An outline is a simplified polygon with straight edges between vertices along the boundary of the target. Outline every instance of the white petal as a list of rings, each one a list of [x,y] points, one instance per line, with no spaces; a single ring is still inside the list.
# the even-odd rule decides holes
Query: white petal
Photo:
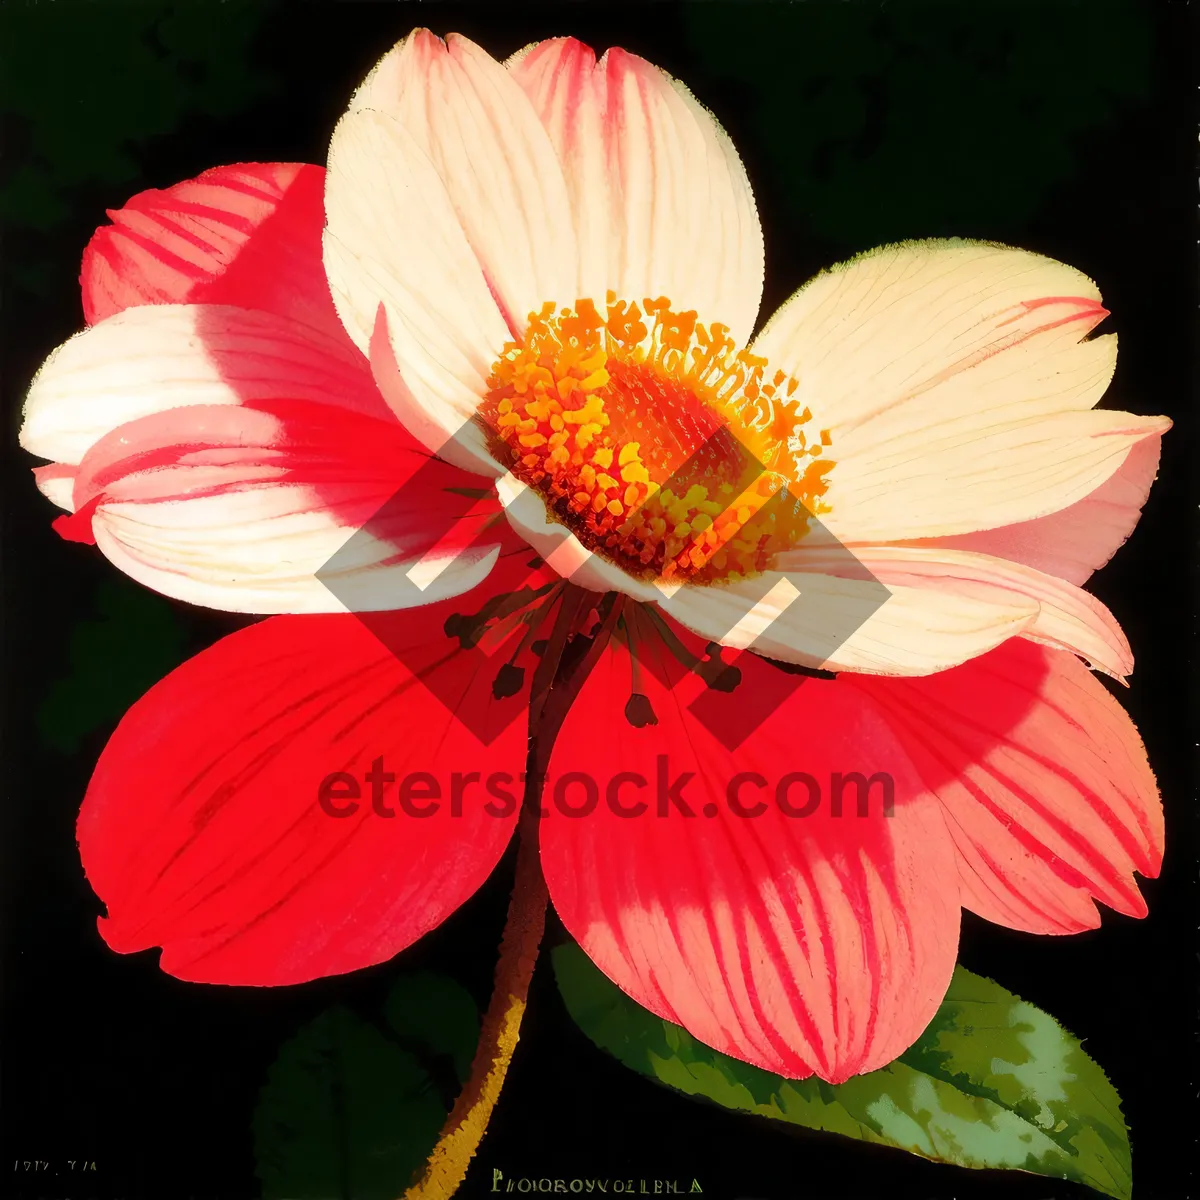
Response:
[[[96,543],[111,561],[138,581],[169,596],[226,611],[253,613],[375,611],[422,605],[474,587],[495,565],[500,539],[479,538],[492,514],[461,490],[475,479],[427,456],[391,416],[384,422],[353,414],[333,415],[329,406],[283,400],[255,409],[220,406],[192,407],[152,415],[123,424],[93,447],[79,467],[75,488],[79,519],[89,513]]]
[[[485,391],[489,371],[510,335],[433,167],[405,128],[393,117],[370,110],[356,110],[341,119],[332,139],[326,187],[325,263],[335,304],[352,339],[367,351],[382,311],[400,383],[411,392],[440,433],[422,441],[434,451],[469,421]],[[391,401],[397,386],[390,379],[377,353],[373,367],[383,392]]]
[[[371,108],[399,121],[435,169],[456,216],[511,329],[518,334],[530,313],[549,300],[570,304],[577,296],[576,244],[564,179],[552,146],[529,101],[504,67],[468,39],[453,33],[444,41],[420,28],[398,43],[375,67],[351,100],[348,113]]]
[[[260,511],[248,534],[243,534],[214,503],[193,502],[187,512],[200,528],[157,518],[174,516],[159,507],[152,514],[141,505],[107,505],[95,514],[96,544],[113,565],[150,589],[207,608],[244,613],[365,612],[398,605],[380,600],[389,594],[410,593],[408,570],[412,564],[366,565],[341,584],[342,596],[335,595],[314,573],[347,539],[347,530],[321,517],[286,510],[297,501],[282,488],[274,493],[277,512]],[[488,577],[500,553],[498,546],[475,558],[457,558],[422,594],[424,605],[466,592]],[[258,539],[269,535],[281,554],[300,552],[288,570],[282,557],[263,563]],[[360,595],[379,600],[372,608],[355,600]],[[186,570],[179,569],[180,558],[186,561]]]
[[[1068,582],[1024,565],[991,556],[943,547],[859,546],[831,551],[803,546],[777,556],[774,566],[790,572],[844,574],[851,564],[855,574],[865,569],[888,588],[922,589],[1002,604],[1034,602],[1038,607],[1034,620],[1021,632],[1023,637],[1078,654],[1092,666],[1121,680],[1133,670],[1132,652],[1115,618],[1098,599]]]
[[[822,520],[843,540],[884,541],[952,535],[1036,518],[1081,500],[1118,469],[1133,444],[1167,427],[1164,419],[1091,411],[1111,379],[1116,350],[1114,338],[1081,339],[1105,314],[1095,285],[1079,272],[1039,255],[992,245],[933,241],[882,248],[820,276],[800,291],[773,317],[753,348],[799,380],[798,400],[812,409],[815,425],[831,431],[830,514]]]
[[[598,64],[591,49],[571,38],[548,40],[528,48],[509,61],[509,69],[533,101],[562,161],[579,239],[580,293],[601,300],[608,288],[630,300],[666,295],[677,310],[694,308],[702,321],[726,323],[740,344],[749,337],[757,315],[763,280],[763,239],[750,185],[733,144],[712,115],[677,81],[647,61],[618,48],[609,49]]]
[[[617,591],[643,601],[653,602],[662,599],[663,592],[650,582],[634,578],[613,563],[586,549],[569,529],[549,516],[541,495],[509,473],[497,481],[496,489],[510,524],[530,545],[551,569],[575,585],[599,592]]]
[[[843,542],[878,542],[949,536],[1024,521],[1057,512],[1086,498],[1117,471],[1133,446],[1170,428],[1167,418],[1143,417],[1119,411],[1099,410],[1079,413],[1061,413],[975,429],[968,434],[945,425],[880,444],[872,454],[840,461],[829,474],[830,488],[824,499],[832,509],[820,519]]]
[[[36,485],[41,493],[57,506],[70,512],[74,511],[73,493],[76,474],[76,467],[59,463],[52,463],[32,469]]]
[[[702,637],[807,667],[895,675],[924,675],[943,670],[986,652],[1028,627],[1038,617],[1037,601],[1016,595],[1003,602],[905,586],[888,587],[886,599],[878,581],[788,571],[730,584],[688,585],[659,603],[663,611]]]
[[[116,426],[159,411],[191,405],[242,404],[282,396],[325,403],[374,415],[387,414],[363,361],[350,348],[310,327],[268,312],[207,305],[149,305],[126,309],[71,338],[52,353],[36,374],[26,399],[20,443],[34,455],[76,465],[91,446]]]
[[[338,595],[315,574],[347,540],[348,531],[323,513],[306,511],[307,497],[299,488],[271,488],[253,515],[215,500],[191,500],[187,506],[103,505],[92,523],[97,545],[114,565],[142,584],[170,597],[223,611],[258,614],[370,611],[400,608],[396,595],[413,596],[410,561],[380,565],[391,548],[381,543],[373,560],[363,562],[338,583]],[[471,589],[489,575],[499,555],[499,545],[477,555],[457,557],[420,595],[420,603],[430,603]],[[270,537],[274,551],[268,558],[262,555],[262,539]]]
[[[407,321],[402,313],[391,312],[381,303],[370,345],[370,365],[380,392],[397,418],[418,441],[447,462],[494,480],[504,471],[491,455],[483,427],[470,417],[478,404],[480,383],[475,389],[463,386],[451,373],[445,372],[427,352],[421,336]]]
[[[1046,516],[1019,523],[943,539],[929,539],[921,545],[972,551],[1021,563],[1081,586],[1094,571],[1105,565],[1134,529],[1157,473],[1162,439],[1156,436],[1141,441],[1128,452],[1119,469],[1098,488],[1073,505]]]

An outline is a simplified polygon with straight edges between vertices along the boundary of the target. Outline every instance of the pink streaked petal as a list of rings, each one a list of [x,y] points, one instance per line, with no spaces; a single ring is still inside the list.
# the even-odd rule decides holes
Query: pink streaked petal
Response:
[[[81,275],[84,310],[88,324],[94,324],[132,305],[204,303],[265,310],[340,336],[340,324],[330,298],[321,261],[324,167],[293,163],[248,163],[217,167],[164,190],[151,189],[135,195],[122,208],[108,212],[112,225],[99,227],[85,251]]]
[[[420,28],[404,39],[377,64],[353,98],[333,137],[329,161],[327,266],[346,326],[363,346],[374,323],[376,306],[400,289],[410,292],[467,284],[473,292],[482,281],[511,336],[520,336],[529,313],[550,300],[569,305],[577,298],[577,251],[564,179],[552,146],[527,97],[500,64],[468,40],[453,34],[445,42]],[[454,241],[454,280],[443,280],[435,273],[437,257],[419,244],[431,238]],[[367,262],[361,261],[355,212],[382,229]],[[354,197],[352,180],[377,183],[376,195]],[[406,182],[414,172],[421,176],[422,197]],[[473,264],[473,273],[459,267],[463,247]],[[377,132],[391,125],[399,128],[381,142]],[[433,207],[432,220],[413,208]],[[330,244],[340,248],[331,260]]]
[[[593,50],[571,37],[540,41],[509,60],[507,67],[533,102],[562,163],[579,241],[580,294],[602,300],[607,289],[632,300],[667,295],[678,310],[694,308],[702,321],[726,323],[739,343],[747,341],[756,319],[763,283],[763,240],[751,188],[734,146],[716,120],[680,83],[644,59],[614,46],[597,62]]]
[[[420,332],[409,323],[402,313],[394,310],[390,319],[387,306],[381,302],[369,347],[371,370],[381,395],[397,419],[430,452],[462,469],[494,479],[503,471],[492,456],[483,427],[468,417],[479,403],[479,388],[466,385],[455,373],[436,365],[429,359]],[[433,375],[424,375],[413,365],[422,361],[431,368]]]
[[[571,772],[585,772],[598,783],[602,801],[587,819],[568,819],[551,803],[542,834],[542,857],[553,902],[565,925],[602,970],[638,1002],[723,1052],[794,1078],[814,1073],[834,1083],[889,1062],[919,1036],[944,994],[956,958],[959,898],[951,845],[936,803],[921,785],[891,729],[844,684],[812,681],[799,688],[779,669],[743,654],[744,687],[778,695],[766,718],[734,754],[685,708],[699,681],[674,669],[670,689],[646,665],[647,646],[639,641],[640,675],[635,675],[625,646],[614,644],[570,710],[553,753],[548,790]],[[751,819],[732,812],[726,789],[739,773],[756,772],[772,790],[785,775],[803,769],[828,786],[832,771],[889,771],[895,779],[894,817],[885,818],[878,795],[874,813],[835,818],[825,803],[809,818],[785,817],[773,803]],[[658,801],[662,772],[672,781],[692,772],[681,793],[693,816]],[[650,704],[658,723],[636,729],[624,712],[634,689]],[[602,798],[614,779],[620,804],[649,803],[642,814],[622,819]],[[759,786],[744,774],[744,804],[757,803]],[[579,803],[579,786],[562,792],[568,803]],[[736,692],[723,698],[732,707],[744,703]]]
[[[800,381],[796,397],[832,435],[828,527],[843,541],[878,543],[958,535],[1046,516],[1085,498],[1119,469],[1133,446],[1168,429],[1167,419],[1093,410],[1112,378],[1116,357],[1115,337],[1083,338],[1105,315],[1096,286],[1078,271],[1032,253],[988,244],[930,240],[881,248],[819,276],[783,305],[753,347]]]
[[[1081,586],[1094,571],[1105,565],[1130,535],[1136,525],[1158,471],[1162,437],[1152,435],[1129,449],[1120,468],[1086,498],[1047,516],[1025,522],[942,539],[930,539],[916,544],[984,553],[1021,563]]]
[[[423,605],[474,587],[493,567],[506,531],[502,523],[493,539],[484,532],[499,510],[494,495],[474,498],[483,481],[427,456],[394,420],[382,421],[311,402],[280,400],[249,408],[226,406],[192,407],[156,414],[123,425],[94,446],[79,468],[74,499],[81,512],[90,507],[96,543],[115,564],[147,586],[188,602],[239,612],[311,612],[370,611]],[[409,573],[419,562],[430,572],[436,558],[436,579],[416,585]],[[337,577],[328,576],[336,553]]]
[[[95,442],[123,423],[179,407],[201,405],[253,405],[262,400],[283,397],[316,402],[397,423],[375,387],[366,362],[341,334],[332,336],[273,313],[214,305],[162,305],[131,307],[74,336],[51,353],[34,378],[25,402],[21,444],[33,454],[66,463],[78,463]]]
[[[1091,407],[1110,381],[1115,364],[1115,339],[1098,339],[1088,352],[1071,352],[1107,314],[1094,283],[1074,268],[1026,251],[991,244],[933,239],[881,247],[824,271],[798,290],[771,318],[754,348],[800,381],[801,395],[821,401],[813,410],[825,427],[837,430],[843,442],[873,422],[900,417],[906,409],[946,383],[1002,355],[1040,341],[1076,368],[1063,391],[1072,406]],[[1019,390],[1005,397],[1010,404],[1031,401]]]
[[[413,612],[382,616],[371,629],[354,615],[273,618],[227,637],[168,676],[129,710],[99,759],[79,818],[78,839],[88,879],[108,909],[99,929],[110,946],[123,953],[163,946],[162,969],[185,980],[238,985],[284,985],[358,969],[388,959],[438,924],[482,884],[506,847],[516,819],[517,804],[487,812],[481,776],[500,771],[515,781],[525,764],[526,731],[519,717],[486,746],[473,733],[468,715],[499,704],[521,707],[528,697],[494,700],[490,677],[442,631],[454,601]],[[427,771],[441,791],[440,807],[432,815],[412,816],[399,805],[396,780]],[[323,779],[343,770],[355,777],[361,798],[332,804],[349,815],[337,818],[319,804]],[[380,794],[387,817],[374,810],[365,772],[375,760],[394,777]],[[468,783],[453,800],[455,774]],[[486,589],[470,598],[477,608],[489,597]]]
[[[931,546],[856,546],[833,552],[802,546],[779,556],[776,565],[791,572],[802,592],[804,573],[839,575],[849,569],[856,574],[865,569],[888,589],[917,589],[995,603],[1032,602],[1038,610],[1032,620],[1019,631],[1019,636],[1077,653],[1093,667],[1122,680],[1133,670],[1133,654],[1116,619],[1098,599],[1061,579],[1008,560],[983,554]]]
[[[1015,640],[985,657],[928,679],[884,682],[859,677],[853,684],[886,715],[928,787],[940,797],[958,853],[964,905],[994,922],[1034,932],[1069,933],[1100,924],[1093,898],[1127,915],[1142,916],[1147,910],[1132,874],[1156,877],[1163,854],[1163,816],[1157,788],[1137,731],[1120,705],[1073,655]]]
[[[1101,409],[1027,417],[1008,423],[967,428],[961,423],[947,423],[890,437],[871,452],[838,460],[826,498],[832,511],[823,518],[829,529],[844,542],[906,541],[954,535],[1049,515],[1084,499],[1111,476],[1139,442],[1162,435],[1172,425],[1168,418]]]
[[[686,585],[657,601],[662,611],[700,636],[735,649],[752,648],[757,654],[806,667],[887,675],[927,675],[959,664],[1025,632],[1037,619],[1040,605],[1031,597],[1015,591],[938,588],[908,580],[886,586],[866,572],[843,550],[832,559],[831,568],[772,570],[765,577],[711,585]]]
[[[375,110],[357,109],[342,117],[332,138],[326,196],[325,264],[337,309],[350,336],[370,359],[379,385],[402,419],[409,419],[429,450],[437,452],[469,423],[485,392],[491,367],[511,335],[482,270],[453,211],[444,183],[409,131],[396,118]],[[410,408],[419,408],[421,420],[414,420]]]
[[[61,463],[53,463],[32,469],[36,485],[41,492],[57,506],[70,512],[74,510],[73,491],[77,467],[73,465]]]

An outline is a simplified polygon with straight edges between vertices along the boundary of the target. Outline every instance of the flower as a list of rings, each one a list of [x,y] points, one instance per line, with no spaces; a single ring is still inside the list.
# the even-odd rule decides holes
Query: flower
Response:
[[[1060,934],[1098,925],[1097,899],[1126,914],[1145,913],[1132,873],[1156,874],[1163,846],[1158,794],[1133,724],[1081,662],[1123,678],[1133,659],[1114,617],[1080,586],[1137,523],[1168,421],[1095,407],[1115,370],[1115,337],[1086,337],[1106,313],[1089,278],[1043,256],[989,244],[932,240],[882,248],[823,274],[796,293],[752,341],[763,276],[763,240],[746,174],[728,137],[683,86],[637,56],[556,38],[499,63],[464,38],[414,31],[374,68],[333,133],[328,167],[245,163],[132,199],[88,244],[81,278],[88,329],[53,352],[31,386],[22,436],[67,537],[93,541],[124,572],[171,597],[238,612],[282,614],[224,639],[154,687],[125,717],[100,758],[79,819],[87,876],[109,909],[101,932],[121,952],[162,945],[164,969],[187,979],[244,984],[294,983],[386,960],[445,918],[480,886],[510,841],[527,750],[525,729],[507,718],[528,705],[542,619],[575,604],[568,635],[611,634],[554,741],[549,775],[609,801],[572,820],[565,787],[541,824],[542,867],[560,918],[601,968],[638,1001],[725,1052],[790,1076],[836,1080],[886,1064],[917,1037],[943,996],[956,956],[959,906],[1018,929]],[[890,811],[788,815],[800,771],[812,778],[887,775]],[[748,693],[770,702],[735,753],[692,710],[700,700],[731,721]],[[514,645],[502,682],[462,649],[483,634]],[[343,783],[344,819],[314,801],[333,774]],[[797,688],[779,662],[840,672]],[[742,650],[733,679],[712,642]],[[648,816],[625,811],[646,789]],[[749,817],[746,795],[774,798]]]

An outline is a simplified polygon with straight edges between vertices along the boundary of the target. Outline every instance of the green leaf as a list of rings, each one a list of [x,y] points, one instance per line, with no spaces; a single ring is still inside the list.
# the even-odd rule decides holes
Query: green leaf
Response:
[[[889,1066],[834,1086],[814,1078],[790,1081],[712,1050],[680,1028],[642,1009],[608,980],[577,946],[567,944],[552,952],[557,983],[570,1015],[592,1041],[632,1069],[676,1090],[740,1111],[902,1149],[928,1158],[973,1168],[1010,1168],[1080,1182],[1105,1194],[1127,1200],[1132,1187],[1128,1137],[1115,1090],[1078,1041],[1051,1017],[994,983],[959,967],[935,1018],[913,1047]]]
[[[443,1102],[415,1057],[346,1008],[338,1006],[320,1015],[283,1046],[259,1097],[253,1123],[257,1170],[265,1200],[392,1200],[402,1194],[436,1142],[446,1114]]]
[[[391,990],[385,1004],[385,1015],[398,1036],[407,1044],[415,1039],[435,1053],[451,1058],[459,1083],[466,1083],[479,1036],[480,1022],[477,1005],[467,990],[450,978],[426,970],[400,978]]]
[[[39,739],[50,748],[67,753],[75,752],[86,735],[108,723],[115,723],[147,689],[181,663],[186,656],[187,633],[169,602],[132,582],[109,577],[97,589],[93,614],[74,624],[69,635],[67,672],[53,684],[39,707],[37,717]]]

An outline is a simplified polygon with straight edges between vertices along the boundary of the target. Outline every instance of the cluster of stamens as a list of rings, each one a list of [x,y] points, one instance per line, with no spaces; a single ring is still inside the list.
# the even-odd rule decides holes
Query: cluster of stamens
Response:
[[[629,303],[609,293],[603,318],[591,300],[579,300],[574,309],[546,305],[531,317],[524,341],[507,345],[493,369],[481,415],[495,448],[516,476],[542,493],[549,509],[591,550],[603,553],[637,575],[701,582],[724,580],[764,570],[770,555],[803,537],[811,514],[826,511],[820,500],[832,462],[822,456],[830,440],[826,430],[810,443],[803,428],[812,415],[792,398],[798,383],[779,370],[768,378],[766,360],[737,347],[722,324],[703,325],[692,311],[675,313],[666,298]]]

